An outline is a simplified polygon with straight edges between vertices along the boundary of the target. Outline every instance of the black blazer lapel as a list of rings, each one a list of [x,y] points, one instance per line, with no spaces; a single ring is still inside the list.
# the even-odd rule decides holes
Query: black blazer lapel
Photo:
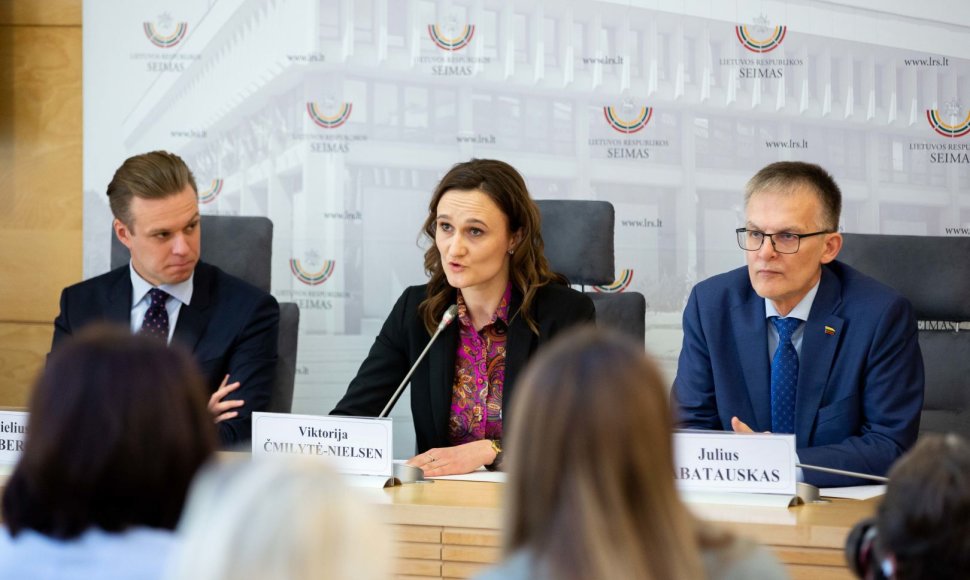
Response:
[[[748,425],[756,431],[763,431],[771,428],[770,390],[770,365],[768,359],[768,346],[764,299],[757,296],[752,289],[750,300],[732,310],[731,319],[735,343],[738,353],[749,399],[748,403],[754,413],[753,422]],[[730,430],[730,425],[723,425],[724,429]],[[738,417],[747,422],[752,420]]]
[[[799,446],[808,445],[812,425],[825,389],[838,345],[842,338],[843,319],[833,314],[841,302],[841,282],[823,265],[821,281],[808,318],[805,324],[799,361],[799,377],[796,389],[796,402],[795,431]],[[830,332],[826,332],[826,327],[831,328]]]
[[[454,380],[456,348],[459,342],[459,323],[455,319],[438,337],[431,347],[426,364],[430,375],[429,379],[432,417],[434,428],[439,447],[448,445],[448,424],[450,416],[452,395]]]
[[[532,353],[536,349],[538,337],[534,334],[519,312],[522,298],[518,292],[513,290],[510,308],[509,324],[507,335],[504,384],[503,389],[503,425],[508,425],[509,417],[505,412],[509,405],[518,376],[526,365]],[[542,324],[538,319],[533,309],[533,318],[537,320],[537,324]]]
[[[503,408],[507,408],[506,402],[510,399],[513,388],[521,371],[527,363],[534,348],[532,342],[536,337],[526,323],[521,317],[516,317],[511,323],[508,329],[508,335],[506,348],[505,371],[505,376],[503,390]],[[508,420],[503,415],[503,421]]]
[[[193,291],[190,304],[183,304],[179,311],[178,317],[172,340],[179,343],[188,348],[193,353],[209,322],[211,315],[209,308],[214,300],[213,272],[207,265],[200,262],[197,266],[193,280]]]
[[[106,289],[105,303],[103,312],[106,321],[127,325],[131,324],[131,312],[133,296],[133,291],[131,280],[130,265],[118,269],[119,274]]]

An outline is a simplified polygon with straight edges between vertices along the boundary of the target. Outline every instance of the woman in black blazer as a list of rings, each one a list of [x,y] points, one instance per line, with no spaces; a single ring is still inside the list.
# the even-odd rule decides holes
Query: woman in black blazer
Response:
[[[501,458],[502,425],[507,420],[516,378],[534,352],[564,328],[594,320],[594,306],[588,297],[569,288],[565,278],[552,272],[544,255],[539,211],[517,170],[502,161],[476,159],[455,165],[441,180],[432,197],[423,232],[432,243],[425,254],[425,269],[430,278],[427,284],[406,289],[393,308],[368,355],[333,414],[377,416],[427,344],[449,306],[458,304],[458,319],[443,331],[411,378],[411,405],[419,454],[408,461],[432,476],[470,472],[482,466],[496,468]]]

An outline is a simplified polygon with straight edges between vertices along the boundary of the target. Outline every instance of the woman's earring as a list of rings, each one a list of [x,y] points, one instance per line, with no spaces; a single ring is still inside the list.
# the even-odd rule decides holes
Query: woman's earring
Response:
[[[514,254],[514,250],[513,249],[509,249],[508,252],[509,255],[513,255]]]

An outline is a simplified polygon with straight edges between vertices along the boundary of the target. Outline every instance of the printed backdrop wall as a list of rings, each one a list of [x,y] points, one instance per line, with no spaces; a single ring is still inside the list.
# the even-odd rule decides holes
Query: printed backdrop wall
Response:
[[[742,224],[742,185],[757,169],[775,160],[794,159],[818,162],[833,172],[845,192],[844,231],[970,236],[970,62],[970,4],[943,0],[826,2],[811,1],[373,0],[101,0],[84,3],[84,273],[89,277],[108,270],[110,216],[104,191],[116,167],[129,155],[162,148],[182,154],[196,174],[203,214],[266,215],[275,223],[272,289],[279,300],[298,302],[302,315],[295,412],[326,413],[343,393],[394,301],[406,286],[424,282],[418,234],[434,184],[453,163],[475,157],[503,158],[522,171],[535,198],[603,199],[615,205],[617,281],[600,292],[640,291],[648,299],[647,345],[672,375],[680,348],[680,311],[694,282],[744,263],[732,230]],[[407,456],[414,447],[406,396],[395,410],[396,456]]]

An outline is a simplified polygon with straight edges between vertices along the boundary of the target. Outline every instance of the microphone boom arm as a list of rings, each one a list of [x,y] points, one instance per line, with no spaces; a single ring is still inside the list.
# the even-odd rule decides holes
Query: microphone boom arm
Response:
[[[385,418],[396,403],[403,392],[411,377],[440,333],[452,322],[457,314],[457,305],[452,305],[445,313],[435,332],[411,368],[377,418]]]
[[[838,475],[846,476],[874,481],[881,483],[888,483],[889,479],[885,477],[831,468],[805,464],[795,463],[796,467]]]

